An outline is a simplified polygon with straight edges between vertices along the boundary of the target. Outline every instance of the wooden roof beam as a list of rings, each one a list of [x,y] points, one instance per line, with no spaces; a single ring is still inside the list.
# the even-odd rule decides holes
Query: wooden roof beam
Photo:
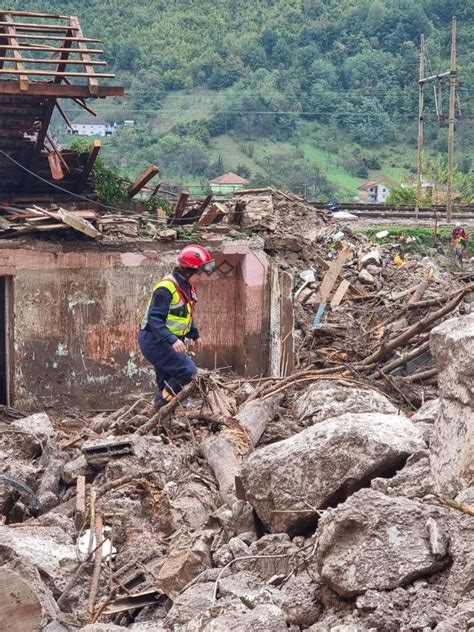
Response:
[[[159,173],[159,168],[154,165],[150,165],[144,172],[137,177],[130,187],[128,193],[128,197],[132,198],[156,175]]]
[[[18,61],[29,64],[53,64],[58,65],[59,63],[64,64],[70,64],[82,66],[88,64],[95,66],[106,66],[108,62],[95,60],[90,62],[85,62],[80,59],[69,59],[65,60],[53,59],[27,58],[19,57]],[[14,63],[16,61],[14,57],[6,57],[0,57],[0,61],[6,62],[5,61]]]
[[[78,99],[92,97],[104,98],[112,96],[124,96],[124,88],[115,86],[99,86],[99,95],[92,95],[88,85],[72,85],[56,84],[44,81],[44,82],[31,83],[28,94],[32,96],[52,96],[56,97]],[[0,80],[0,94],[19,95],[19,90],[18,81],[10,80]]]
[[[68,71],[61,72],[32,69],[14,69],[4,68],[0,70],[0,74],[10,74],[23,75],[26,79],[30,76],[52,76],[85,77],[89,78],[93,77],[100,78],[114,78],[115,74],[110,73],[78,72],[66,72]],[[60,63],[59,59],[56,63]]]
[[[17,32],[17,39],[30,39],[41,40],[62,41],[69,40],[71,41],[95,43],[103,43],[103,40],[92,38],[82,37],[82,38],[71,36],[58,36],[39,34],[25,34]]]
[[[85,64],[85,68],[87,72],[94,74],[96,69],[94,67],[91,63],[90,65],[91,59],[90,55],[86,52],[87,48],[87,45],[81,42],[78,42],[78,47],[81,51],[81,57]],[[71,27],[75,29],[79,37],[83,37],[83,35],[78,18],[75,16],[71,16],[70,21]],[[92,94],[97,94],[99,85],[96,77],[89,77],[88,80],[89,86]]]
[[[67,31],[71,28],[69,24],[59,25],[61,24],[39,24],[18,22],[14,22],[12,18],[10,18],[14,24],[16,29],[23,30],[37,30],[46,32],[63,31]],[[5,18],[7,15],[5,13]],[[72,30],[77,30],[76,28]]]
[[[63,19],[68,19],[69,16],[58,15],[52,14],[48,14],[32,12],[5,10],[6,11],[0,11],[0,15],[3,14],[7,14],[13,16],[27,17],[38,18]]]
[[[28,91],[29,86],[29,82],[27,74],[23,74],[21,71],[25,69],[24,65],[20,60],[22,55],[17,51],[13,51],[13,55],[15,62],[16,68],[15,72],[20,75],[19,80],[20,90],[24,91]],[[8,15],[3,15],[1,21],[5,24],[4,28],[7,35],[8,43],[10,45],[17,45],[18,43],[15,37],[16,33],[13,18]],[[3,72],[3,67],[0,71]]]
[[[29,50],[27,51],[35,50],[42,51],[47,50],[53,52],[63,52],[68,51],[72,53],[78,54],[82,52],[86,52],[89,54],[100,54],[104,53],[104,49],[88,49],[85,51],[81,51],[78,49],[59,47],[37,44],[28,44],[30,45],[25,44],[11,45],[7,47],[11,50]],[[0,37],[2,35],[0,32]]]

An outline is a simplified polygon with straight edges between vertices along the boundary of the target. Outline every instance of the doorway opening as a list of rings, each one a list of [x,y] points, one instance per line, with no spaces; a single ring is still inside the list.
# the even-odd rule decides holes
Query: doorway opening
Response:
[[[4,276],[0,276],[0,405],[10,405],[10,354],[9,345],[11,328],[10,307],[10,292],[12,285],[12,277]]]

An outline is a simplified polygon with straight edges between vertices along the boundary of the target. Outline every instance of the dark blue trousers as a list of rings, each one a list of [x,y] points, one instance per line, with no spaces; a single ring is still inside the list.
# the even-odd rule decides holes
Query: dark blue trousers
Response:
[[[154,366],[158,390],[155,397],[155,402],[161,404],[162,400],[161,393],[166,385],[168,390],[176,394],[181,391],[182,387],[190,382],[197,371],[197,368],[190,356],[185,353],[178,353],[173,349],[172,345],[166,342],[158,342],[152,332],[148,330],[140,330],[138,336],[138,342],[141,350],[145,358]]]

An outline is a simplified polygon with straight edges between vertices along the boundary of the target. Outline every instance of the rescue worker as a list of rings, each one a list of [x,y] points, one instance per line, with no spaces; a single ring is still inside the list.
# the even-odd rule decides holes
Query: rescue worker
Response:
[[[457,244],[461,244],[465,248],[467,241],[467,236],[465,231],[460,222],[457,222],[451,234],[451,238],[450,238],[452,246],[456,246]]]
[[[189,339],[195,351],[201,351],[203,344],[196,324],[193,317],[193,307],[197,300],[195,287],[190,282],[192,277],[203,272],[210,273],[216,268],[214,260],[206,248],[193,244],[182,249],[177,258],[177,265],[170,274],[154,285],[151,297],[141,322],[138,337],[139,346],[145,358],[154,366],[158,388],[154,402],[154,408],[158,409],[173,399],[183,386],[190,382],[197,371],[197,367],[187,352],[185,340]]]

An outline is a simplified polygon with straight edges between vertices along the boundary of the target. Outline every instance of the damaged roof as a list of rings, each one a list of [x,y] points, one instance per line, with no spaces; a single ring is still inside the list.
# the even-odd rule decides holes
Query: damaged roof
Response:
[[[59,98],[73,99],[75,103],[89,111],[85,99],[124,95],[121,87],[101,86],[98,80],[113,78],[113,74],[102,71],[106,63],[96,57],[104,51],[95,47],[100,40],[84,37],[78,17],[27,12],[0,10],[0,170],[2,177],[0,184],[0,195],[6,196],[27,191],[35,193],[51,192],[52,188],[49,183],[56,181],[62,188],[76,193],[86,189],[88,173],[83,172],[92,168],[89,159],[83,163],[77,154],[69,150],[60,152],[48,130],[55,107],[68,122],[59,102]]]

